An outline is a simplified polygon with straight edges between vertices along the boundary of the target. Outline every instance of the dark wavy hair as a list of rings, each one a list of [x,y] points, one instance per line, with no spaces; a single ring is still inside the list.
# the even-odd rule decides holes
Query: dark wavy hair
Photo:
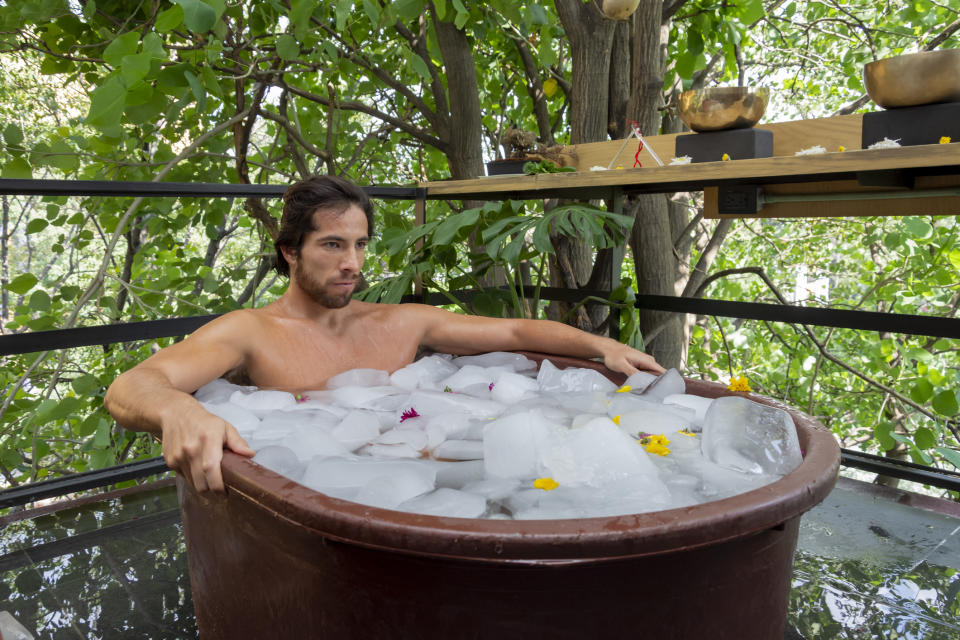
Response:
[[[327,175],[311,176],[288,187],[283,196],[283,209],[279,234],[275,241],[275,269],[281,276],[289,276],[289,266],[280,249],[284,247],[298,253],[302,246],[307,233],[317,230],[314,225],[313,214],[319,210],[328,211],[338,215],[342,213],[351,205],[356,205],[364,211],[367,220],[368,236],[373,234],[373,206],[368,196],[360,187],[340,177]]]

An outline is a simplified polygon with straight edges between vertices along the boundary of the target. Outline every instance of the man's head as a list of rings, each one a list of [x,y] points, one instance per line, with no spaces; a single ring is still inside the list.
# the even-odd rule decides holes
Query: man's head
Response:
[[[347,180],[334,176],[323,175],[312,177],[291,185],[286,191],[283,197],[284,204],[279,235],[275,241],[276,259],[275,268],[280,275],[290,276],[290,269],[282,248],[298,256],[307,233],[318,230],[317,224],[318,219],[327,215],[340,216],[353,204],[363,211],[367,222],[367,235],[373,235],[373,210],[371,201],[363,190]],[[314,216],[318,211],[324,216]]]

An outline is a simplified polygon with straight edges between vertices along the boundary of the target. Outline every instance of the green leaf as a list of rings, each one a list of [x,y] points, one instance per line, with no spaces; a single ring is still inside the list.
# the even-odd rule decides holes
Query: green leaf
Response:
[[[429,68],[423,59],[419,55],[413,54],[410,58],[411,63],[415,72],[422,78],[426,80],[430,80]]]
[[[103,418],[94,413],[92,413],[85,418],[82,422],[73,429],[76,434],[82,437],[87,437],[93,434],[97,429]]]
[[[147,76],[151,68],[151,64],[152,56],[148,53],[142,53],[140,54],[123,56],[120,66],[121,73],[128,88],[132,86]]]
[[[960,249],[954,249],[949,253],[948,258],[952,266],[958,271],[960,271]]]
[[[123,111],[126,95],[126,86],[120,76],[114,74],[102,85],[95,90],[91,96],[90,106],[86,121],[90,125],[103,129],[109,127],[118,125]]]
[[[29,163],[24,158],[15,158],[3,164],[2,178],[25,179],[32,179],[32,171]]]
[[[100,418],[93,441],[93,445],[98,448],[102,448],[106,447],[110,444],[111,426],[107,420]]]
[[[933,386],[927,378],[921,378],[914,383],[909,392],[911,399],[920,404],[923,404],[930,400],[933,395]]]
[[[906,229],[914,239],[921,240],[929,238],[933,232],[933,227],[927,222],[919,218],[913,217],[907,217],[903,219],[903,223]]]
[[[346,21],[353,8],[353,0],[337,0],[335,11],[336,31],[343,31],[346,26]]]
[[[296,38],[288,34],[282,34],[277,38],[276,47],[277,54],[284,60],[292,60],[297,58],[300,53],[300,47]]]
[[[931,449],[936,445],[937,439],[935,434],[928,427],[919,427],[914,433],[914,442],[919,449]]]
[[[21,129],[18,124],[11,122],[5,127],[3,134],[4,140],[8,146],[15,147],[19,147],[23,140],[23,134]]]
[[[958,405],[955,392],[951,390],[944,390],[939,393],[933,398],[932,405],[935,411],[942,415],[949,416],[955,415],[960,409]]]
[[[32,311],[43,312],[50,310],[51,299],[48,293],[42,289],[33,292],[30,297],[29,303],[29,307]]]
[[[188,83],[194,96],[196,99],[198,111],[204,112],[206,108],[206,92],[196,75],[189,70],[184,70],[184,76]]]
[[[317,0],[294,0],[291,4],[291,10],[289,15],[290,23],[294,29],[294,35],[300,43],[304,41],[308,36],[312,28],[310,18],[317,5]]]
[[[479,218],[480,213],[479,209],[470,209],[458,214],[444,219],[437,227],[432,238],[432,244],[437,245],[445,245],[450,243],[454,237],[463,227],[475,224]]]
[[[175,4],[171,8],[161,12],[157,17],[154,27],[156,32],[163,33],[173,30],[183,22],[185,16],[183,8],[179,5]]]
[[[765,14],[762,0],[746,0],[741,3],[741,21],[746,25],[750,25],[761,19]]]
[[[115,68],[121,65],[123,57],[136,53],[140,40],[139,32],[132,31],[116,37],[104,50],[103,55],[105,61],[111,66]]]
[[[188,28],[195,33],[204,33],[212,29],[218,18],[216,11],[208,4],[200,0],[173,0],[182,8],[184,15],[183,20]]]
[[[6,285],[6,289],[20,295],[25,294],[37,284],[38,280],[32,273],[26,273],[15,278]]]
[[[960,451],[943,447],[938,447],[934,450],[938,453],[951,464],[958,469],[960,469]]]
[[[26,227],[26,234],[32,234],[37,233],[41,231],[46,228],[49,224],[47,220],[40,218],[36,218],[29,221]]]
[[[72,380],[71,385],[74,391],[81,396],[87,395],[100,387],[100,381],[94,376],[90,374],[84,374]]]

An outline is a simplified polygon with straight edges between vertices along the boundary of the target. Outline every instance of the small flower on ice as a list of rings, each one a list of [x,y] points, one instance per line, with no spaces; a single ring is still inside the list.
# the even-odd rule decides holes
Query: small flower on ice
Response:
[[[689,437],[696,437],[694,433],[691,432],[685,428],[678,430],[678,434],[679,433]]]
[[[752,392],[749,382],[746,376],[733,377],[727,387],[728,390],[736,392]]]
[[[619,415],[612,417],[612,420],[615,424],[619,426],[620,424],[621,416]]]
[[[452,389],[448,386],[445,386],[443,390],[446,393],[453,393]]]
[[[412,406],[411,408],[402,412],[400,419],[401,423],[410,418],[420,417],[420,415]]]
[[[494,389],[495,384],[494,382],[490,382],[488,386],[488,390],[491,391]]]
[[[657,435],[641,433],[641,437],[637,442],[643,446],[646,451],[661,456],[665,456],[669,454],[670,450],[666,445],[670,444],[670,440],[662,434]]]
[[[536,479],[533,483],[533,487],[539,489],[546,491],[550,491],[558,487],[560,484],[551,478],[545,477]]]
[[[633,388],[629,385],[624,385],[615,391],[617,392],[615,393],[621,393],[630,392]]]
[[[297,394],[294,396],[297,404],[299,404],[305,402],[309,399],[307,395],[305,394]]]

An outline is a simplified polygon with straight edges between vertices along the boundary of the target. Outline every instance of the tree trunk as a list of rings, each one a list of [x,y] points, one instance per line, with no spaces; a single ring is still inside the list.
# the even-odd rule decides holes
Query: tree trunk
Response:
[[[453,179],[467,179],[483,175],[481,107],[479,97],[479,90],[471,44],[463,31],[456,28],[454,23],[436,20],[437,38],[447,78],[450,109],[448,122],[449,146],[446,154]]]

